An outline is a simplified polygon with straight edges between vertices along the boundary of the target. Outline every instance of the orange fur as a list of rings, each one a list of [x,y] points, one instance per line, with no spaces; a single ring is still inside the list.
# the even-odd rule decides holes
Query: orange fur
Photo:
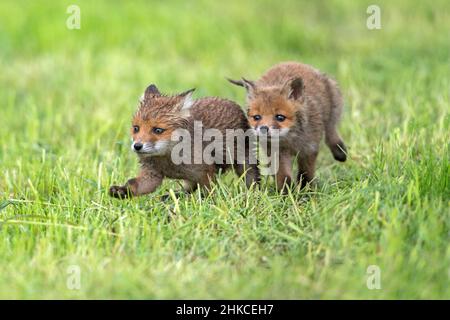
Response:
[[[141,149],[136,149],[141,165],[141,171],[137,178],[130,179],[124,186],[111,186],[109,195],[119,198],[125,198],[129,196],[137,196],[153,192],[162,182],[164,178],[181,179],[185,181],[186,191],[192,192],[198,185],[207,188],[214,179],[216,174],[220,169],[227,170],[232,166],[238,175],[244,174],[248,186],[259,181],[259,171],[256,164],[250,164],[250,155],[252,151],[248,143],[246,144],[245,163],[239,163],[236,157],[233,164],[227,164],[226,159],[218,163],[208,164],[204,162],[196,164],[194,160],[199,152],[203,153],[204,144],[200,151],[193,148],[191,163],[176,164],[172,161],[171,154],[172,149],[176,143],[171,140],[173,132],[178,129],[184,129],[190,132],[192,138],[190,143],[194,143],[194,121],[200,121],[204,129],[217,129],[224,134],[227,129],[246,131],[249,127],[244,113],[240,106],[229,100],[217,98],[204,98],[193,101],[190,95],[193,90],[173,96],[162,96],[154,85],[150,85],[147,89],[138,109],[133,118],[131,132],[134,148],[137,142],[142,145]],[[157,144],[163,142],[163,147],[157,150]],[[229,153],[225,149],[222,154],[226,157]],[[161,133],[156,133],[154,129],[163,129]]]
[[[290,128],[295,124],[296,118],[296,107],[291,103],[278,94],[274,94],[271,92],[267,92],[261,97],[259,96],[250,102],[248,112],[249,122],[252,127],[263,126],[263,125],[277,129]],[[276,121],[275,116],[279,114],[283,115],[287,118],[282,122]],[[252,118],[256,115],[261,115],[261,120],[257,121]]]
[[[285,184],[289,184],[292,178],[292,159],[297,158],[299,169],[297,180],[304,186],[314,178],[316,160],[321,139],[325,132],[325,140],[337,161],[346,161],[346,147],[337,131],[337,126],[343,106],[342,97],[336,82],[323,73],[310,66],[295,62],[284,62],[271,67],[258,81],[240,80],[228,80],[232,83],[246,88],[248,109],[249,124],[259,134],[267,134],[271,136],[279,132],[280,142],[280,168],[277,174],[277,185],[281,189]]]

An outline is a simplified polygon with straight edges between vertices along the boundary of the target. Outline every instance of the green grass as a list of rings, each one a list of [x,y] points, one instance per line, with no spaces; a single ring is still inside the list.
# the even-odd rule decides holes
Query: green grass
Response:
[[[199,2],[95,1],[0,1],[0,298],[277,298],[299,299],[322,298],[428,298],[449,299],[450,253],[449,243],[450,201],[450,57],[450,4],[444,1],[377,1],[382,13],[382,30],[366,29],[366,9],[373,1],[207,1]],[[137,173],[137,159],[129,150],[129,123],[143,89],[152,81],[169,94],[197,86],[196,96],[218,95],[244,103],[244,91],[228,84],[224,78],[244,76],[256,78],[274,63],[286,60],[299,60],[313,65],[337,78],[347,101],[340,130],[349,148],[349,160],[344,164],[336,163],[325,146],[319,155],[317,188],[283,197],[275,194],[271,180],[259,190],[246,191],[244,184],[231,174],[224,176],[209,197],[189,196],[162,202],[160,196],[178,188],[178,182],[168,181],[153,195],[127,201],[112,200],[106,193],[110,183],[122,183]],[[66,29],[66,6],[75,2],[81,6],[81,30]],[[381,290],[369,290],[366,285],[368,265],[381,267]],[[81,290],[67,289],[68,266],[79,265],[81,272]]]

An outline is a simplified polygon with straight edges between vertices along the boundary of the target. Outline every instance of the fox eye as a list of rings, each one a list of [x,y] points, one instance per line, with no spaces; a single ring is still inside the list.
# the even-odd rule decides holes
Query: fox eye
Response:
[[[256,122],[257,121],[261,120],[262,117],[259,115],[254,115],[253,118]]]
[[[134,127],[133,125],[133,131],[134,133],[138,133],[140,129],[139,126],[135,125]]]
[[[287,118],[283,115],[279,114],[275,116],[275,118],[278,122],[282,122]]]
[[[162,134],[165,130],[166,129],[155,127],[152,129],[153,133],[158,134]]]

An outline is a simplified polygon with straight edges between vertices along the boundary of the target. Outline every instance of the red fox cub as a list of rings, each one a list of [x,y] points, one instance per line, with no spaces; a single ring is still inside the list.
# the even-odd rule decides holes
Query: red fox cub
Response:
[[[243,78],[238,81],[228,79],[231,83],[244,87],[247,91],[248,116],[250,125],[255,131],[257,136],[279,137],[279,168],[276,176],[277,188],[282,190],[285,184],[291,185],[292,180],[292,160],[297,159],[299,172],[296,178],[302,188],[314,178],[316,161],[323,132],[325,132],[325,141],[336,160],[344,162],[346,158],[346,147],[336,129],[343,107],[343,100],[336,82],[324,74],[310,66],[294,62],[286,62],[275,65],[270,69],[257,81],[250,81]]]
[[[195,125],[201,124],[203,132],[211,129],[223,135],[229,130],[236,130],[239,136],[250,130],[246,116],[240,106],[233,102],[228,100],[212,97],[193,100],[192,95],[193,89],[174,96],[166,96],[161,94],[155,85],[149,85],[141,99],[139,107],[133,118],[131,130],[132,142],[132,148],[138,155],[141,167],[138,177],[129,180],[122,186],[111,186],[109,191],[111,196],[118,198],[125,198],[131,196],[139,196],[153,192],[162,182],[164,177],[185,180],[185,190],[189,192],[195,190],[199,186],[208,188],[219,169],[225,170],[232,167],[239,176],[245,173],[247,187],[259,181],[259,171],[256,163],[251,163],[250,154],[253,150],[249,143],[245,144],[245,153],[241,162],[237,158],[238,153],[233,152],[234,158],[228,161],[229,149],[220,151],[219,161],[213,162],[204,160],[205,143],[201,137],[199,141],[195,141]],[[188,142],[189,151],[183,150],[183,162],[176,158],[180,154],[172,152],[179,142]],[[188,132],[188,136],[181,136],[181,140],[177,142],[173,139],[173,135],[181,130]]]

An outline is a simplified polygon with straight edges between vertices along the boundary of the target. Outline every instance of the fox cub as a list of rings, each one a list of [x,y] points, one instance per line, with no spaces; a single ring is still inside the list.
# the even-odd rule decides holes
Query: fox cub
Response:
[[[297,159],[299,171],[296,180],[303,187],[314,178],[316,161],[323,132],[325,132],[325,142],[330,149],[335,159],[342,162],[346,160],[346,147],[336,129],[343,107],[343,100],[336,82],[321,72],[308,65],[294,62],[284,62],[271,67],[257,82],[244,79],[238,81],[229,79],[231,83],[244,87],[247,91],[248,116],[250,124],[258,136],[279,137],[279,167],[276,177],[277,188],[282,190],[285,184],[291,185],[292,181],[292,160]]]
[[[227,129],[241,129],[242,134],[250,128],[245,114],[239,105],[231,101],[213,97],[203,98],[196,100],[192,99],[193,89],[174,96],[166,96],[161,94],[155,85],[150,85],[145,91],[138,109],[133,118],[131,131],[132,141],[132,148],[138,155],[141,167],[138,177],[129,180],[122,186],[110,186],[110,195],[119,198],[144,195],[153,192],[162,182],[164,178],[181,179],[185,181],[185,190],[190,193],[199,186],[208,188],[219,169],[225,170],[232,167],[239,176],[245,173],[246,185],[259,182],[259,171],[256,164],[251,164],[250,153],[254,151],[249,144],[245,143],[245,161],[236,161],[237,152],[234,152],[235,158],[227,162],[225,157],[229,156],[229,150],[223,150],[223,161],[209,164],[202,160],[205,143],[201,140],[199,149],[195,148],[194,121],[200,121],[203,129],[218,129],[223,135]],[[192,152],[188,160],[178,163],[171,158],[172,151],[177,142],[172,139],[172,134],[179,129],[185,129],[192,138],[190,144]],[[200,156],[200,161],[195,162],[194,158]]]

